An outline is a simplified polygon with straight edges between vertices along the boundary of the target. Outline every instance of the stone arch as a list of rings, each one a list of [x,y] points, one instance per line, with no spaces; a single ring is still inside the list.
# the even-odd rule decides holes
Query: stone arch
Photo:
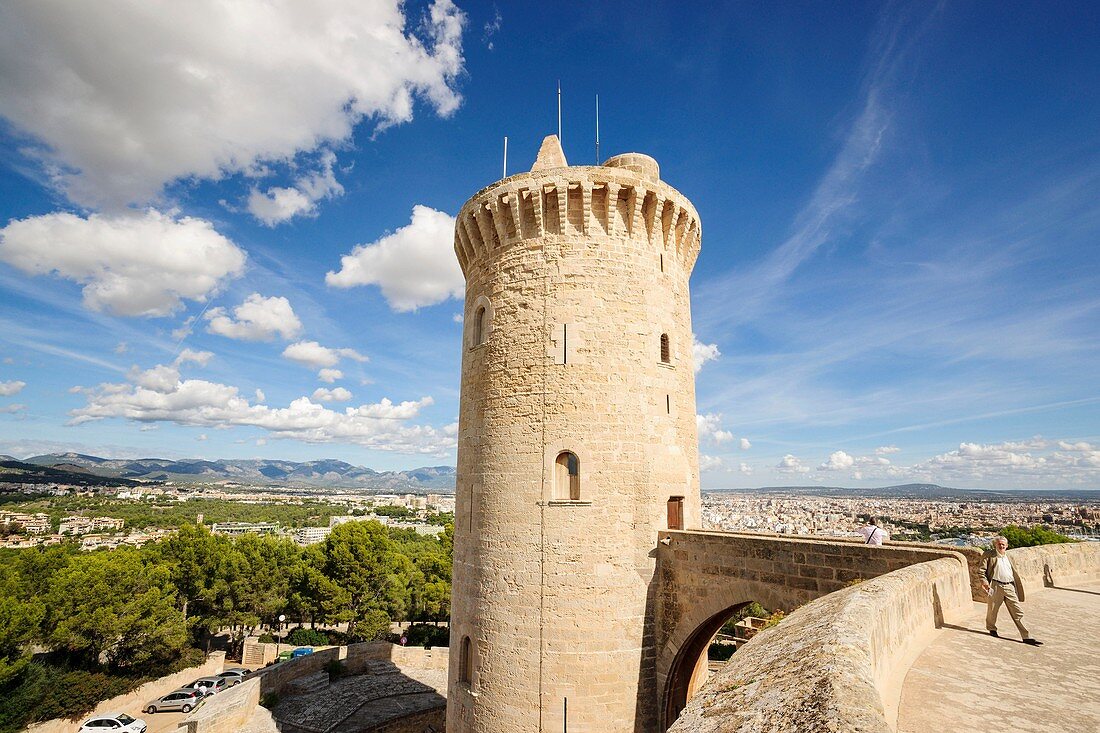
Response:
[[[667,729],[674,722],[705,679],[702,673],[705,669],[707,660],[706,652],[712,639],[727,621],[742,607],[748,605],[751,601],[745,600],[728,607],[708,618],[693,631],[682,645],[674,658],[668,674],[662,706],[662,730]]]

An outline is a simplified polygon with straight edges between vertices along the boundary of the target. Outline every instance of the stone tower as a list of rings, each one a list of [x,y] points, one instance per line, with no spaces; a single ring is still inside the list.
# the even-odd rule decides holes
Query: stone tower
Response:
[[[657,730],[653,620],[655,549],[659,529],[699,526],[698,455],[688,280],[701,245],[700,221],[689,199],[660,180],[657,162],[636,152],[613,157],[600,166],[568,166],[557,137],[546,137],[531,171],[510,176],[478,192],[460,209],[454,247],[466,279],[447,728],[450,733],[528,733],[567,730],[571,733],[646,733]]]

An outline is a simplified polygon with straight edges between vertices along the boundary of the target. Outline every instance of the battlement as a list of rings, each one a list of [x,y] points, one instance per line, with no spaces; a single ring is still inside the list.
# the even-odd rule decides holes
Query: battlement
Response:
[[[646,241],[657,250],[674,253],[689,274],[700,251],[701,226],[697,212],[687,198],[660,180],[657,161],[638,152],[614,156],[599,166],[568,166],[553,135],[546,140],[533,170],[507,177],[478,192],[465,203],[457,216],[454,248],[463,271],[468,277],[470,265],[483,258],[498,257],[501,252],[525,241],[555,235],[568,236],[626,238]]]

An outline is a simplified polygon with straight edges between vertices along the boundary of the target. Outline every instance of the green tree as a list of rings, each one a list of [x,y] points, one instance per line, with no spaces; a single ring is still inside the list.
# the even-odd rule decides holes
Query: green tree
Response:
[[[38,636],[40,625],[45,615],[45,607],[38,599],[24,597],[24,589],[17,574],[9,569],[0,569],[0,688],[19,674],[30,659],[31,655],[24,646]]]
[[[176,606],[176,596],[166,568],[144,565],[140,551],[128,548],[83,555],[78,562],[71,563],[56,574],[46,604],[49,609],[46,640],[57,649],[63,651],[87,668],[95,668],[103,656],[112,667],[140,670],[154,668],[178,657],[187,646],[187,627],[183,614]]]
[[[1013,525],[1009,525],[1000,530],[999,534],[1005,537],[1009,543],[1009,547],[1027,547],[1048,544],[1073,542],[1076,541],[1064,535],[1046,529],[1039,525],[1029,528]]]
[[[341,618],[350,622],[351,638],[356,639],[372,639],[384,634],[390,619],[402,617],[406,606],[406,591],[413,568],[411,561],[399,552],[394,542],[380,523],[372,522],[347,522],[336,527],[321,545],[322,573],[340,589]]]

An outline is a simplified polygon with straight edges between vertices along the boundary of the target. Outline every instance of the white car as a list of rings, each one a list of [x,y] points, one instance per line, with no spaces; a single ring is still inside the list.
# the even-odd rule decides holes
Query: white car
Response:
[[[147,726],[144,720],[134,718],[124,713],[108,713],[108,714],[96,716],[86,721],[79,729],[79,733],[146,733]]]

